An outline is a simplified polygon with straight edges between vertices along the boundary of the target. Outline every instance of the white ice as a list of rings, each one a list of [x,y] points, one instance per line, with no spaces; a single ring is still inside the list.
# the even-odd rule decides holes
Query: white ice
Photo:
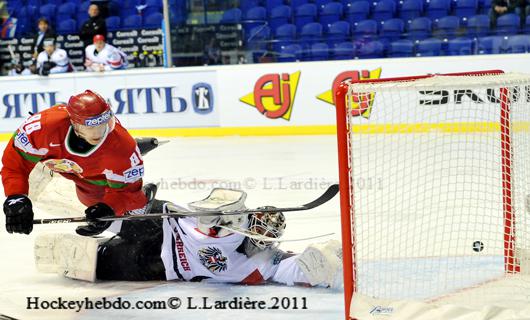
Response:
[[[319,319],[339,319],[343,317],[343,292],[322,288],[287,287],[275,285],[249,286],[172,282],[105,282],[89,283],[68,279],[58,275],[36,273],[33,260],[33,241],[36,235],[49,232],[73,232],[74,224],[36,226],[30,236],[8,234],[4,227],[4,215],[0,213],[0,313],[19,319],[217,319],[307,319],[312,316]],[[296,205],[310,201],[323,192],[328,185],[338,180],[335,136],[272,137],[177,138],[162,146],[145,157],[146,171],[146,181],[162,183],[157,197],[183,204],[204,198],[212,187],[240,187],[248,192],[247,205],[253,207],[264,205],[288,206]],[[171,297],[201,299],[206,296],[213,300],[228,300],[238,297],[269,301],[274,297],[284,297],[297,298],[300,306],[302,298],[306,298],[308,310],[186,310],[182,307],[177,310],[69,310],[30,310],[26,309],[28,297],[37,297],[41,300],[51,300],[61,297],[65,300],[83,300],[87,297],[94,301],[102,298],[127,300],[133,303],[139,299],[150,300],[166,300]],[[285,238],[304,237],[335,232],[330,238],[340,239],[339,197],[311,212],[288,214]],[[53,207],[54,199],[75,202],[60,192],[50,192],[42,209],[36,208],[36,217],[81,216],[81,210],[73,211],[77,204]],[[308,241],[282,243],[281,248],[298,252],[308,245]],[[0,150],[4,150],[5,143],[1,143]]]

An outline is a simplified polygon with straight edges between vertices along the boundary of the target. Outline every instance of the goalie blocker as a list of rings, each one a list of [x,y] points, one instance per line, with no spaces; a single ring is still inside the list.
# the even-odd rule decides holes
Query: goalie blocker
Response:
[[[274,242],[258,240],[250,235],[259,234],[279,240],[285,228],[285,218],[281,212],[238,216],[168,218],[161,220],[123,221],[120,232],[113,238],[97,238],[66,234],[50,234],[37,236],[35,244],[35,257],[37,269],[42,272],[56,272],[71,278],[89,281],[102,280],[122,280],[129,281],[164,280],[206,281],[248,284],[257,284],[272,282],[289,285],[301,284],[315,286],[340,287],[342,267],[340,243],[335,241],[310,246],[301,254],[288,253],[278,249]],[[239,210],[244,208],[246,193],[238,190],[214,189],[208,198],[188,204],[192,210]],[[157,202],[158,208],[152,208],[156,212],[168,212],[168,207],[177,208],[168,202]],[[232,233],[222,228],[227,226],[248,231],[248,234]],[[186,209],[179,207],[182,212]]]

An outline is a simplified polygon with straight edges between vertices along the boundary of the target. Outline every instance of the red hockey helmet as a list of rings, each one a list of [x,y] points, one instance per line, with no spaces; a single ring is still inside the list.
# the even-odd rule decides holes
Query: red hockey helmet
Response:
[[[67,110],[73,123],[92,127],[95,126],[106,123],[112,118],[112,112],[107,102],[98,94],[90,90],[87,90],[80,94],[72,96],[69,100],[67,106]]]
[[[96,34],[93,38],[93,43],[95,43],[101,41],[105,42],[105,36],[100,34]]]

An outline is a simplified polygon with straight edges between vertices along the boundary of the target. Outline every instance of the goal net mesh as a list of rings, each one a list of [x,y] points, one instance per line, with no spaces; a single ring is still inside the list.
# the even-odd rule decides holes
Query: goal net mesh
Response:
[[[433,303],[448,302],[479,307],[484,304],[530,304],[530,287],[528,259],[530,248],[530,76],[517,74],[500,74],[475,76],[436,76],[420,79],[350,84],[346,98],[349,166],[348,170],[352,227],[352,250],[355,293],[378,299],[417,300]]]

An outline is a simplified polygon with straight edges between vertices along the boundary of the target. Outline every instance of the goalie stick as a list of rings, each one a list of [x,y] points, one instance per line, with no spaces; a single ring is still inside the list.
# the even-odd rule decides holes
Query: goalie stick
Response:
[[[168,209],[175,211],[166,213],[154,213],[139,215],[132,215],[117,217],[107,217],[97,219],[100,221],[141,220],[167,218],[192,217],[231,215],[241,215],[257,213],[291,212],[298,211],[304,211],[313,209],[329,201],[338,193],[339,189],[338,184],[333,184],[319,197],[315,200],[301,206],[267,209],[250,209],[238,210],[216,211],[182,211],[170,204],[168,204]],[[37,219],[33,220],[33,224],[50,224],[65,223],[86,222],[86,217],[75,217],[73,218],[63,218]]]
[[[334,233],[330,233],[314,236],[302,238],[291,239],[287,239],[275,238],[267,236],[245,229],[239,227],[222,225],[220,227],[234,233],[240,234],[253,239],[266,242],[276,242],[280,243],[285,242],[292,242],[310,240],[329,236],[334,235]]]

